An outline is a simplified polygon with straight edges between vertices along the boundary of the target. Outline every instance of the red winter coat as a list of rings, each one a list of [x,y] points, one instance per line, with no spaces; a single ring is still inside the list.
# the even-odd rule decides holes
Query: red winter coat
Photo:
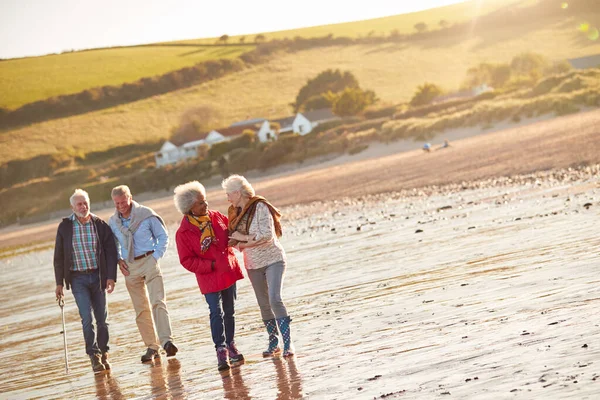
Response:
[[[181,265],[191,272],[195,273],[200,290],[202,294],[217,292],[228,288],[238,280],[243,279],[243,275],[238,261],[231,247],[227,247],[228,239],[228,218],[218,211],[207,211],[212,223],[216,239],[204,254],[200,254],[200,232],[199,228],[191,224],[184,215],[176,235],[176,243]],[[214,260],[214,269],[211,267]]]

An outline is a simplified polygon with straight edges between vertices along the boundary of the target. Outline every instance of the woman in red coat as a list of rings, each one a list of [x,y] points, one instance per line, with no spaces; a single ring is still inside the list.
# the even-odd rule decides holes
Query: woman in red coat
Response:
[[[181,265],[189,271],[195,274],[200,290],[209,305],[211,334],[217,352],[218,370],[225,370],[230,368],[229,361],[234,362],[243,361],[243,356],[237,349],[234,341],[235,329],[234,309],[236,297],[236,281],[243,278],[240,266],[232,248],[228,246],[228,218],[220,212],[209,210],[204,186],[197,181],[192,181],[175,188],[174,202],[176,207],[183,215],[181,223],[176,235],[176,243]]]

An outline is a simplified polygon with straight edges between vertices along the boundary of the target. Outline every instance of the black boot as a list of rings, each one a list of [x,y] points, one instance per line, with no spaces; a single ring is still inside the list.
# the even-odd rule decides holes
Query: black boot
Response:
[[[156,358],[160,358],[160,355],[157,350],[151,349],[153,348],[148,348],[146,352],[141,358],[141,362],[144,363],[153,361]]]
[[[94,354],[89,356],[94,373],[98,373],[103,371],[105,370],[105,366],[103,364],[101,360],[101,355],[99,354]]]

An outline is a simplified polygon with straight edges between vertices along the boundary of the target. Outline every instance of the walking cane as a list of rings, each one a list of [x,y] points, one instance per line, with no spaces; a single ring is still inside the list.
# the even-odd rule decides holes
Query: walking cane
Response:
[[[67,375],[69,372],[68,357],[67,348],[67,344],[66,327],[65,323],[64,306],[64,297],[59,297],[61,298],[57,299],[59,307],[61,308],[62,324],[63,329],[62,334],[63,332],[64,351],[65,365],[65,371]]]

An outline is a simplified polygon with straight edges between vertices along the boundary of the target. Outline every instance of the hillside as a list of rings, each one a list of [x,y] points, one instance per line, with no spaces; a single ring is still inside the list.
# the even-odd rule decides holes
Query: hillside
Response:
[[[0,163],[18,159],[26,159],[41,154],[50,154],[72,148],[85,152],[105,150],[116,146],[167,139],[185,110],[202,105],[209,105],[220,113],[220,125],[251,117],[277,117],[291,114],[289,104],[307,79],[328,68],[339,68],[353,72],[364,87],[375,91],[383,103],[400,103],[409,99],[417,86],[426,81],[432,81],[448,89],[456,89],[464,78],[466,70],[480,62],[508,62],[516,54],[527,51],[534,51],[554,60],[600,53],[600,42],[581,39],[581,33],[574,28],[577,18],[566,14],[563,19],[550,18],[546,21],[533,19],[530,25],[518,25],[475,26],[469,36],[459,35],[448,37],[426,37],[399,43],[391,42],[315,48],[301,51],[278,53],[268,63],[251,66],[239,72],[193,87],[104,110],[68,118],[58,119],[4,132],[0,137]],[[599,20],[600,10],[595,14],[587,14],[588,20]]]
[[[117,85],[135,81],[141,78],[159,75],[204,61],[214,59],[235,57],[254,48],[252,42],[257,35],[245,35],[244,45],[240,45],[240,36],[232,36],[228,42],[229,46],[214,46],[218,38],[211,38],[161,43],[149,45],[100,49],[64,53],[39,57],[5,60],[0,63],[0,86],[3,90],[0,99],[0,107],[13,109],[28,103],[55,96],[75,93],[87,89],[109,85]],[[267,40],[300,37],[317,37],[331,34],[335,36],[357,37],[371,35],[386,35],[395,30],[400,33],[413,33],[415,23],[425,22],[431,30],[440,29],[439,21],[443,20],[451,24],[460,23],[496,10],[517,0],[488,0],[476,8],[473,1],[419,12],[363,21],[268,33],[264,34]]]

